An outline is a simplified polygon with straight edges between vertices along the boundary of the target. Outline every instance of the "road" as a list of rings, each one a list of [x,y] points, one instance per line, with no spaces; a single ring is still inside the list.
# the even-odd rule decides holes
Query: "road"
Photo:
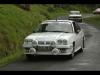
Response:
[[[84,23],[80,23],[80,25],[84,30],[86,36],[85,47],[85,48],[83,53],[77,53],[74,58],[75,59],[66,59],[68,58],[64,59],[66,58],[63,59],[63,57],[49,57],[51,56],[45,57],[38,57],[33,60],[29,61],[25,59],[20,60],[5,66],[5,67],[0,68],[0,71],[93,71],[91,70],[96,71],[94,70],[99,71],[100,71],[100,30],[88,24]]]

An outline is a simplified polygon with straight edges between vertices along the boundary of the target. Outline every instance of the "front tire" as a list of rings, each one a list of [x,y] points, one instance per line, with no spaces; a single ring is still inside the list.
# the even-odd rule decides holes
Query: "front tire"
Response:
[[[84,50],[85,45],[84,42],[84,38],[83,36],[82,45],[80,51],[81,52],[85,51]]]
[[[73,59],[75,55],[75,43],[73,43],[73,51],[72,52],[69,56],[70,59]]]

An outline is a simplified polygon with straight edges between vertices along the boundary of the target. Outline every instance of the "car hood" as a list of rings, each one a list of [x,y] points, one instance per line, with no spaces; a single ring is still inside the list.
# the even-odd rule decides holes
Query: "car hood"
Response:
[[[40,41],[47,41],[45,40],[50,41],[54,41],[58,39],[69,39],[74,36],[72,35],[75,33],[67,33],[53,32],[45,32],[41,33],[36,33],[30,34],[30,35],[26,37],[26,39],[30,39]]]

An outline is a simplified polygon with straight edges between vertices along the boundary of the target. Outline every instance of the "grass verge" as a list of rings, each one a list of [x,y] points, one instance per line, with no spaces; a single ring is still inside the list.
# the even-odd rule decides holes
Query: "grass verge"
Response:
[[[0,59],[0,67],[2,67],[12,62],[22,59],[26,58],[25,57],[22,52],[22,51],[17,50],[14,54],[11,54],[7,56]]]

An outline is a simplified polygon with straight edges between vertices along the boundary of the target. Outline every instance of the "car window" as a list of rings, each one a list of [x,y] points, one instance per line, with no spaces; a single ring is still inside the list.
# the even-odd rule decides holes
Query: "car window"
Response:
[[[73,32],[73,31],[71,23],[65,23],[61,22],[63,23],[59,23],[55,22],[57,23],[52,23],[44,24],[41,26],[39,31],[42,32],[50,32],[54,31],[61,32]]]

